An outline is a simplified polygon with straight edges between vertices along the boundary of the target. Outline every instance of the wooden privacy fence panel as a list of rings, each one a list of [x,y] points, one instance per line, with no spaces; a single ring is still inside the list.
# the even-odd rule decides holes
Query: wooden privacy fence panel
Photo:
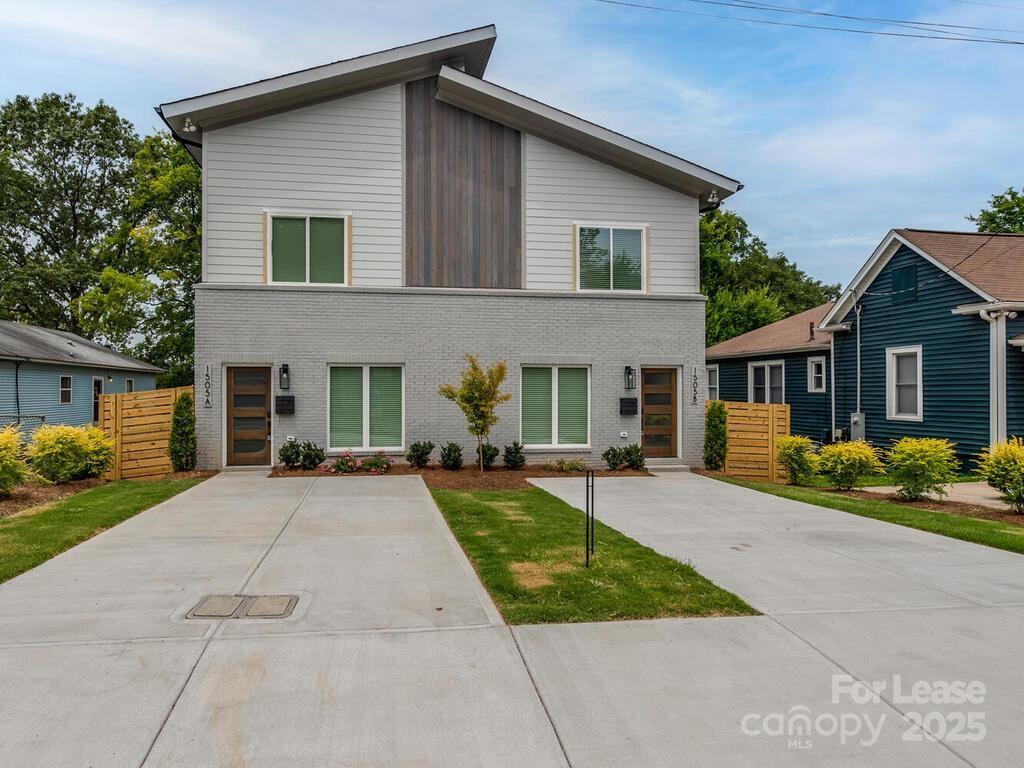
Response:
[[[790,406],[786,404],[764,404],[726,401],[725,405],[727,412],[727,451],[724,471],[728,475],[746,479],[775,483],[786,481],[786,470],[778,463],[776,455],[776,438],[790,434]]]
[[[192,386],[129,393],[101,395],[100,426],[115,443],[114,464],[105,477],[112,480],[161,476],[172,471],[168,445],[174,403],[180,394],[194,391]]]

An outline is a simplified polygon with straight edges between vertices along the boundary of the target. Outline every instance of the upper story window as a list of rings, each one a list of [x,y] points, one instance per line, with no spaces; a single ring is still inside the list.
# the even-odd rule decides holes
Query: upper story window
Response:
[[[784,363],[779,361],[748,363],[748,381],[749,385],[748,402],[759,403],[781,404],[785,402],[784,383]]]
[[[826,361],[825,357],[813,357],[808,359],[808,376],[807,391],[810,393],[826,393]]]
[[[706,372],[707,378],[707,400],[719,400],[719,365],[709,365]]]
[[[891,275],[891,289],[893,302],[898,303],[912,302],[917,299],[917,265],[908,265],[893,269]]]
[[[62,375],[59,379],[59,404],[71,404],[73,395],[72,376],[68,375]]]
[[[643,291],[645,287],[646,239],[645,229],[641,226],[612,226],[578,225],[576,251],[578,255],[576,280],[577,290]]]
[[[923,393],[922,346],[886,348],[887,418],[893,420],[923,421]]]
[[[348,281],[348,243],[347,236],[351,221],[348,214],[328,215],[306,215],[287,213],[271,213],[269,225],[269,282],[281,284],[326,284],[345,285]]]

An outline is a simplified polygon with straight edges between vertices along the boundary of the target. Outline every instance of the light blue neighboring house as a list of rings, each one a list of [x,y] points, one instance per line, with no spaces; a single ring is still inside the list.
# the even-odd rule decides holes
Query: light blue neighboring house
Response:
[[[102,345],[68,332],[52,330],[8,321],[0,321],[0,425],[22,423],[33,429],[41,423],[81,425],[95,423],[98,419],[99,395],[155,389],[155,377],[160,368],[116,352]]]

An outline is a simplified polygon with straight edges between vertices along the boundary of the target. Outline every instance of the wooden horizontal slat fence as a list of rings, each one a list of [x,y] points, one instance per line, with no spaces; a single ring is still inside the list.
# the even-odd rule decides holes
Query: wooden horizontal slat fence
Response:
[[[192,386],[129,393],[101,395],[100,408],[100,427],[115,443],[114,465],[105,478],[113,480],[162,476],[172,471],[168,445],[174,403],[180,394],[194,391]]]
[[[785,469],[778,462],[776,456],[776,439],[790,434],[790,406],[786,404],[764,404],[726,401],[727,420],[727,451],[724,471],[727,475],[745,479],[775,483],[787,481]]]

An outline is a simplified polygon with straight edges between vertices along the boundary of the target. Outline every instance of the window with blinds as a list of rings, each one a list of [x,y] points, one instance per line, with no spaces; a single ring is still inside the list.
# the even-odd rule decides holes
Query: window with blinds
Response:
[[[577,231],[578,275],[577,282],[581,290],[641,291],[643,287],[643,272],[645,245],[643,228],[579,226]]]
[[[403,423],[403,369],[399,366],[331,366],[329,373],[329,448],[374,449],[399,449],[404,446]]]
[[[273,215],[270,221],[270,278],[272,283],[327,284],[343,284],[347,283],[346,268],[346,228],[350,223],[347,217],[301,216]]]
[[[522,442],[529,447],[552,446],[552,447],[589,445],[589,367],[530,366],[522,368],[521,419]]]

